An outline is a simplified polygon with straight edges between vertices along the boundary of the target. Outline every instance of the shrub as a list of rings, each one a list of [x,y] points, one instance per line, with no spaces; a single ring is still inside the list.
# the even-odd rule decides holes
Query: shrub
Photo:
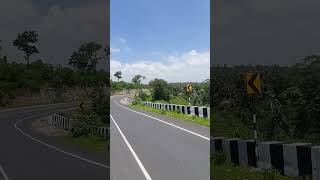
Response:
[[[81,112],[78,114],[73,116],[74,123],[73,128],[71,131],[73,137],[86,136],[93,133],[94,135],[94,132],[91,132],[90,126],[91,127],[96,127],[103,126],[103,123],[97,114],[90,112],[92,113],[86,112]]]
[[[219,152],[215,152],[212,157],[213,161],[215,165],[220,165],[226,162],[226,158],[225,154],[221,151],[217,151]]]
[[[177,97],[173,97],[170,101],[170,103],[175,104],[184,105],[188,105],[189,103],[186,99],[181,96],[175,96]]]
[[[137,97],[135,97],[132,103],[134,105],[142,105],[143,104],[143,100],[141,98]]]

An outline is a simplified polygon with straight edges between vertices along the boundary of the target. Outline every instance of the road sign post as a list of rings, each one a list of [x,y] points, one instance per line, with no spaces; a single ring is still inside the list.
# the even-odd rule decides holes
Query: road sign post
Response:
[[[186,90],[189,94],[188,101],[189,99],[189,106],[191,106],[191,99],[190,101],[191,98],[190,97],[193,90],[192,84],[187,84],[186,89]]]
[[[253,116],[254,130],[254,134],[255,148],[255,152],[256,158],[258,161],[258,149],[257,138],[256,123],[257,122],[256,119],[256,115],[254,112]]]
[[[246,76],[246,90],[248,95],[252,95],[260,92],[261,90],[261,77],[259,73],[247,73]]]
[[[252,96],[260,92],[261,92],[261,76],[259,73],[249,72],[250,73],[246,73],[246,89],[247,95],[252,97],[253,98]],[[258,155],[258,144],[257,133],[257,129],[256,131],[257,125],[256,112],[255,108],[252,109],[253,113],[253,128],[255,147],[255,154],[257,162],[259,158]]]

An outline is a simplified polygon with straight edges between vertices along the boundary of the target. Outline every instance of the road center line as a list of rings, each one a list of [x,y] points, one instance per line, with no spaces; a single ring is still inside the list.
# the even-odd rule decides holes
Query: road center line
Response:
[[[5,180],[9,180],[9,179],[4,170],[2,166],[0,164],[0,171]]]
[[[118,130],[125,142],[129,149],[133,155],[139,166],[147,180],[152,180],[152,179],[149,174],[145,168],[137,155],[130,144],[125,136],[122,132],[118,125],[110,113],[110,116],[112,120],[116,126]]]
[[[109,166],[93,161],[79,156],[65,151],[52,145],[46,143],[38,139],[37,139],[30,135],[25,132],[18,127],[17,125],[23,121],[31,118],[36,117],[47,114],[51,113],[53,112],[45,112],[47,113],[43,113],[28,117],[22,119],[18,121],[14,124],[15,129],[17,130],[23,135],[29,138],[34,141],[39,143],[43,145],[53,149],[57,151],[70,156],[92,164],[105,168],[109,168]],[[60,112],[64,111],[68,111],[77,108],[71,108],[69,109],[60,111]]]
[[[173,127],[177,128],[181,130],[197,136],[202,138],[206,140],[210,140],[210,138],[204,136],[199,134],[186,129],[178,126],[171,123],[169,123],[160,119],[156,118],[146,114],[133,110],[122,105],[115,101],[113,102],[120,106],[126,109],[136,113],[150,118],[166,124]]]

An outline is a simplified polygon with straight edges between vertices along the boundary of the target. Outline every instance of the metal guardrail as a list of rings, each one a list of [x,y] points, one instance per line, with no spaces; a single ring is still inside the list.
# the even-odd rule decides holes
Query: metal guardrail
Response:
[[[52,126],[70,131],[75,127],[76,123],[71,119],[69,119],[59,114],[55,113],[56,114],[51,115],[48,120],[48,124]],[[108,127],[102,127],[90,126],[86,126],[86,128],[88,128],[90,132],[95,132],[100,135],[104,137],[104,138],[108,137],[110,132]]]
[[[148,102],[144,102],[143,105],[146,106],[154,108],[159,110],[174,111],[178,110],[184,114],[194,115],[196,116],[205,118],[210,119],[210,108],[206,107],[190,106],[185,105],[169,104],[160,103]]]

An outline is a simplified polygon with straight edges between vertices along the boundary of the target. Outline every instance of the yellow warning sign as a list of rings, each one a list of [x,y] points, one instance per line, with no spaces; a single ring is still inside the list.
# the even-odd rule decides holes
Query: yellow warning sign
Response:
[[[187,92],[192,92],[192,84],[187,84],[187,86],[186,87],[188,88],[186,88]]]
[[[252,94],[259,93],[261,90],[261,75],[258,73],[247,73],[246,76],[246,86],[247,94]]]

